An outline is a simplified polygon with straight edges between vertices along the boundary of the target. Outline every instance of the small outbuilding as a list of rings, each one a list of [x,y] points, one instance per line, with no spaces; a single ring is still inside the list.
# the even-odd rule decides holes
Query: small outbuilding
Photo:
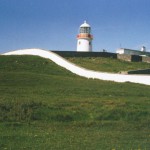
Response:
[[[121,48],[116,51],[117,54],[122,54],[133,55],[146,56],[150,56],[150,52],[146,52],[146,47],[143,46],[141,49],[141,51],[139,50],[135,50],[131,49]]]

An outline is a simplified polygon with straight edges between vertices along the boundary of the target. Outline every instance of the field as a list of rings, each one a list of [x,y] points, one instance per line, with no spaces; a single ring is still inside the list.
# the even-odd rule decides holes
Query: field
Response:
[[[150,64],[149,63],[139,62],[129,62],[125,61],[112,58],[97,57],[95,58],[89,57],[85,58],[85,57],[83,58],[79,57],[73,58],[75,57],[71,58],[72,57],[68,58],[67,59],[73,63],[74,63],[78,65],[89,69],[98,71],[109,72],[118,73],[122,71],[136,70],[141,69],[148,69],[150,68]]]
[[[149,150],[150,148],[150,86],[128,83],[117,83],[83,78],[75,75],[58,66],[49,60],[34,56],[0,56],[0,149],[17,150],[65,150],[137,150]],[[130,69],[127,68],[141,69],[149,67],[149,64],[143,63],[126,63],[121,61],[113,60],[109,58],[99,58],[99,60],[103,64],[110,61],[111,68],[108,63],[101,71],[119,72],[123,64],[125,71]],[[84,62],[85,68],[92,67],[88,64],[93,64],[93,58],[82,59],[68,58],[80,65]],[[100,68],[94,70],[101,70],[101,66]]]

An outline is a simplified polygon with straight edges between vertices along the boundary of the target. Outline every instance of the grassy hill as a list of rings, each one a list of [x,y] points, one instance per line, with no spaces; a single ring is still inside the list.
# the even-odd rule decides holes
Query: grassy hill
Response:
[[[93,70],[107,72],[112,72],[117,73],[121,71],[137,70],[140,69],[146,69],[150,68],[150,64],[149,63],[139,62],[129,62],[117,59],[112,58],[98,57],[94,58],[96,57],[88,57],[90,58],[83,57],[85,58],[79,57],[74,57],[72,58],[66,58],[70,61],[80,66]]]
[[[69,150],[101,150],[136,149],[144,150],[150,149],[150,91],[150,86],[128,83],[117,83],[83,78],[75,75],[58,66],[49,60],[34,56],[0,56],[0,149],[9,149],[13,150],[30,149],[58,150],[62,149]],[[128,68],[128,64],[133,67],[133,63],[124,63]],[[80,58],[79,64],[84,61]],[[134,63],[135,66],[139,66],[139,63]],[[119,66],[119,62],[115,65],[114,61],[114,66]],[[90,57],[85,62],[90,62]],[[108,68],[109,71],[109,64],[104,67]],[[140,64],[147,67],[146,64]]]

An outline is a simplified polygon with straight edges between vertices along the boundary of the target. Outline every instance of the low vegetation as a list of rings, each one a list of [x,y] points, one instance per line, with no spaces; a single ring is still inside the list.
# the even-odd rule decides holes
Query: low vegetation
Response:
[[[69,150],[75,150],[79,149],[88,150],[97,150],[101,149],[110,150],[126,149],[141,150],[146,150],[150,149],[150,91],[150,86],[128,83],[117,83],[83,78],[77,76],[58,66],[49,60],[34,56],[0,56],[0,149],[9,149],[13,150],[30,149],[47,149],[58,150],[62,149]],[[139,63],[124,63],[132,67],[139,66]],[[94,58],[88,58],[87,63]],[[115,67],[115,61],[110,59],[114,65]],[[148,65],[146,64],[141,64],[141,67]],[[118,61],[116,66],[120,66]],[[103,60],[107,62],[104,58]],[[117,72],[121,70],[118,69]]]
[[[80,66],[93,70],[107,72],[112,72],[117,73],[123,71],[135,70],[142,69],[148,69],[150,68],[150,64],[149,63],[139,62],[129,62],[117,59],[112,58],[96,57],[97,58],[87,57],[88,58],[84,57],[85,58],[79,57],[71,57],[73,58],[69,57],[71,58],[66,58],[70,61]]]

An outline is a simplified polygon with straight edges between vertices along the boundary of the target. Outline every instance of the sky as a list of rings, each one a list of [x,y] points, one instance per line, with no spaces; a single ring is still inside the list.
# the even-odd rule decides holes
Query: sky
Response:
[[[119,47],[139,50],[142,46],[146,46],[148,52],[150,49],[150,0],[0,0],[0,53],[1,53],[13,50],[31,48],[39,48],[49,50],[60,50],[75,51],[76,49],[77,41],[76,37],[78,33],[80,25],[86,20],[90,24],[92,29],[92,33],[94,37],[93,42],[93,51],[98,52],[104,49],[110,52],[115,52]]]

